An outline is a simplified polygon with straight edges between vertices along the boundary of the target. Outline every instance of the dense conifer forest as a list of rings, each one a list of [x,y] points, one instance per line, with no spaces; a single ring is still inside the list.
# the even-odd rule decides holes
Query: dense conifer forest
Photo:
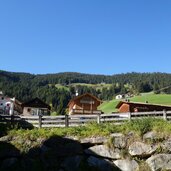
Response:
[[[35,97],[38,97],[44,101],[52,106],[52,110],[58,112],[56,113],[65,114],[67,105],[70,99],[75,96],[76,90],[80,94],[87,92],[91,93],[103,100],[110,100],[114,98],[118,94],[126,94],[124,93],[136,94],[153,91],[156,93],[171,93],[171,74],[163,73],[137,73],[135,72],[122,74],[110,75],[98,75],[69,72],[53,74],[36,75],[27,73],[18,73],[12,72],[0,71],[0,90],[6,95],[11,97],[15,97],[22,102],[29,100]],[[94,86],[94,85],[98,85],[98,88]]]

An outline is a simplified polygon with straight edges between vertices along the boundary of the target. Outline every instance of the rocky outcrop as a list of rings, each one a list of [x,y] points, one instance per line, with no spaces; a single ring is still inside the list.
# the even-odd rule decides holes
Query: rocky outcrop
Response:
[[[81,156],[77,155],[77,156],[68,157],[62,162],[61,167],[62,168],[66,171],[74,171],[72,170],[76,171],[79,171],[79,167],[82,160],[83,160],[83,156]]]
[[[157,148],[157,146],[155,145],[150,145],[140,142],[135,142],[129,146],[129,153],[132,157],[133,156],[143,157],[141,158],[149,156],[155,152]]]
[[[96,145],[98,146],[94,146],[89,148],[85,150],[85,153],[88,154],[96,156],[100,156],[106,158],[117,159],[121,158],[120,151],[119,149],[111,149],[109,148],[105,145]]]
[[[4,171],[13,169],[18,170],[44,170],[71,171],[114,171],[112,170],[121,171],[150,171],[171,170],[171,139],[164,140],[163,136],[161,140],[156,133],[151,132],[144,134],[142,142],[139,137],[137,142],[136,136],[131,131],[128,135],[124,135],[119,133],[114,133],[107,137],[96,137],[84,138],[80,139],[77,137],[66,137],[54,136],[50,138],[45,140],[44,138],[32,139],[30,136],[28,140],[26,140],[21,137],[11,137],[5,136],[0,138],[0,170],[4,170]],[[13,144],[14,144],[18,147],[22,146],[25,151],[19,151]]]
[[[147,159],[147,161],[146,161],[149,166],[151,169],[153,171],[165,170],[170,171],[171,169],[171,154],[159,154],[155,155]]]
[[[170,153],[171,151],[171,139],[167,139],[169,140],[165,140],[161,145],[161,146],[163,150],[163,151],[168,152]]]
[[[3,142],[1,140],[0,145],[0,160],[6,159],[9,158],[17,158],[21,156],[20,153],[21,152],[9,143]]]
[[[108,140],[108,138],[106,137],[92,137],[88,138],[84,138],[80,140],[80,143],[93,144],[103,144],[107,142]]]
[[[100,159],[96,157],[92,156],[90,156],[87,161],[88,161],[89,166],[92,166],[99,169],[99,171],[115,171],[113,170],[118,171],[120,171],[120,169],[116,167],[113,163],[106,159],[104,160],[105,159]]]
[[[126,138],[123,134],[119,133],[113,133],[115,134],[111,134],[112,142],[114,146],[115,147],[121,149],[121,148],[125,148],[127,144],[127,136]]]
[[[162,141],[167,137],[164,137],[164,135],[156,133],[157,132],[149,131],[151,132],[147,132],[147,133],[143,135],[143,141],[148,142],[154,143]]]
[[[138,170],[139,166],[138,164],[135,160],[131,160],[127,159],[125,160],[118,160],[114,161],[114,164],[123,171],[134,171]]]
[[[68,156],[66,157],[70,156],[83,154],[83,149],[81,144],[77,141],[72,140],[70,139],[58,137],[56,136],[57,137],[52,137],[47,140],[44,142],[43,143],[43,148],[47,150],[46,153],[50,152],[57,157],[63,157]]]
[[[18,159],[14,157],[12,158],[8,158],[4,160],[3,161],[0,167],[0,170],[6,170],[12,168],[18,161]]]

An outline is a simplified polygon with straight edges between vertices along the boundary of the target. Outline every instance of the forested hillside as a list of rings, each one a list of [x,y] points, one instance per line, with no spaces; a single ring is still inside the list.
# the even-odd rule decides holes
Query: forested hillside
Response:
[[[37,75],[25,73],[16,73],[12,72],[0,71],[0,89],[5,94],[12,97],[14,96],[18,99],[23,102],[35,97],[39,97],[40,98],[52,106],[52,110],[58,112],[56,113],[64,114],[67,105],[69,101],[75,94],[76,90],[81,94],[87,92],[91,93],[103,100],[110,100],[114,98],[118,94],[128,93],[135,94],[146,92],[154,91],[156,93],[164,92],[165,93],[171,93],[171,74],[163,73],[134,73],[119,74],[110,76],[100,75],[96,75],[77,73],[65,73],[51,74]]]

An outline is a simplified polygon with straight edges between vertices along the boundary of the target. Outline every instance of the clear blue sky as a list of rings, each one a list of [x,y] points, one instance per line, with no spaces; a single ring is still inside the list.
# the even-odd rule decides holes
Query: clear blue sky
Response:
[[[0,69],[5,70],[19,72],[42,73],[53,73],[71,71],[100,74],[110,74],[130,72],[154,72],[154,71],[171,73],[171,0],[82,0],[0,0]]]

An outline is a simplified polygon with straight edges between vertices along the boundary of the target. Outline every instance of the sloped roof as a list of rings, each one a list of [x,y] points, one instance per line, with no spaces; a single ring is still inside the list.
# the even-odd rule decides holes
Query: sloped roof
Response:
[[[40,99],[36,97],[36,98],[33,99],[24,103],[22,103],[22,107],[34,107],[47,108],[48,108],[50,111],[51,107]]]
[[[85,96],[89,96],[96,100],[97,102],[98,100],[101,104],[102,101],[100,99],[93,95],[89,93],[86,93],[75,97],[69,101],[68,106],[73,102]]]
[[[169,106],[169,105],[155,104],[147,103],[135,102],[121,101],[117,104],[116,108],[119,109],[122,104],[131,104],[129,105],[133,104],[137,105],[135,104],[139,105],[148,106],[152,106],[157,107],[155,106],[161,107],[170,107],[171,109],[171,105]]]

